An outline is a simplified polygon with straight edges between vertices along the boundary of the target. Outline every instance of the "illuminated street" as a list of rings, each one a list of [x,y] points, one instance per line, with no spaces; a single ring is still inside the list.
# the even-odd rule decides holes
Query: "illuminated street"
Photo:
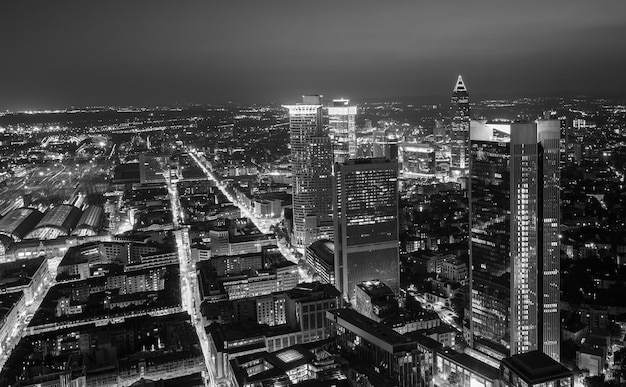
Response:
[[[26,309],[19,313],[18,320],[16,324],[5,342],[0,344],[0,348],[4,349],[0,352],[0,370],[3,367],[11,352],[19,342],[27,334],[27,328],[32,318],[50,289],[56,284],[56,279],[57,268],[61,260],[60,256],[55,258],[49,258],[47,261],[49,273],[47,278],[44,279],[33,295],[32,302],[26,304]]]
[[[457,331],[462,332],[462,328],[455,320],[458,316],[455,312],[444,306],[439,303],[431,303],[426,300],[423,296],[417,294],[413,296],[424,308],[435,311],[443,322],[455,328]]]
[[[194,267],[194,263],[192,262],[188,229],[181,226],[181,221],[183,217],[180,207],[180,201],[177,188],[166,173],[166,182],[168,190],[175,229],[174,232],[180,266],[181,301],[183,309],[190,315],[200,343],[205,361],[208,378],[207,382],[209,386],[215,386],[219,384],[216,380],[212,358],[215,357],[210,353],[209,342],[210,338],[206,334],[205,328],[200,311],[201,302],[197,290],[197,279]]]
[[[399,387],[626,386],[626,204],[626,96],[622,64],[626,58],[626,0],[597,4],[585,1],[520,3],[485,0],[477,3],[411,2],[314,3],[248,2],[138,3],[84,2],[78,7],[60,2],[33,7],[23,2],[6,2],[3,13],[0,109],[0,386],[114,386],[311,387],[395,386]]]
[[[259,218],[254,216],[249,209],[244,206],[235,198],[230,194],[226,188],[207,167],[205,161],[203,160],[204,156],[194,151],[189,151],[189,154],[210,180],[214,181],[216,185],[227,199],[235,205],[241,210],[243,216],[249,218],[252,222],[262,233],[270,233],[270,226],[278,222],[278,220],[276,219]]]
[[[224,196],[231,202],[241,210],[242,215],[250,219],[257,228],[264,233],[270,233],[270,227],[280,222],[280,219],[257,218],[253,213],[230,194],[226,188],[207,167],[203,155],[191,150],[190,149],[189,154],[210,180],[214,181]],[[288,248],[284,242],[279,240],[277,243],[281,254],[288,260],[296,264],[299,264],[299,259],[297,258],[293,249]],[[298,265],[298,269],[301,282],[312,282],[313,278],[302,265]],[[300,251],[301,256],[305,251]]]

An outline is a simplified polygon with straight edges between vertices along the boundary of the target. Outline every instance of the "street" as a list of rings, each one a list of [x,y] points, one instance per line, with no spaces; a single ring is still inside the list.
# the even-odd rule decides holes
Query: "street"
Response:
[[[169,195],[175,231],[174,230],[180,267],[181,301],[183,309],[188,312],[191,317],[191,321],[196,331],[202,350],[204,356],[208,379],[205,376],[205,382],[210,386],[218,386],[215,374],[214,365],[215,354],[210,353],[209,342],[210,338],[206,334],[204,321],[200,312],[201,303],[197,289],[197,280],[194,263],[192,261],[188,229],[180,226],[183,218],[180,206],[180,201],[177,188],[171,180],[169,176],[169,165],[166,165],[167,171],[164,175]]]

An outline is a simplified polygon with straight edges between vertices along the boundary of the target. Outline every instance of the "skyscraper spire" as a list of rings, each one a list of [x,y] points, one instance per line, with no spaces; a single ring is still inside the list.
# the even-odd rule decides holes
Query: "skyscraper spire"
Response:
[[[461,75],[459,75],[454,89],[453,92],[467,92],[466,86],[465,85],[462,79]]]
[[[451,114],[452,120],[450,128],[451,150],[451,177],[454,179],[467,176],[469,165],[469,139],[470,111],[469,98],[467,90],[461,76],[459,76],[451,98]]]

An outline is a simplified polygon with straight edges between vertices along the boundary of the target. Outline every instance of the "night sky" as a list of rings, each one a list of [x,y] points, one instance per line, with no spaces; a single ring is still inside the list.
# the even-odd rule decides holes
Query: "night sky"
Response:
[[[295,103],[303,93],[320,93],[328,97],[366,98],[412,96],[423,97],[449,96],[459,73],[463,75],[472,98],[503,98],[521,96],[567,96],[572,95],[623,96],[626,84],[626,1],[428,1],[367,1],[130,1],[13,1],[0,7],[0,110],[48,108],[99,105],[143,105],[181,103],[263,102]]]

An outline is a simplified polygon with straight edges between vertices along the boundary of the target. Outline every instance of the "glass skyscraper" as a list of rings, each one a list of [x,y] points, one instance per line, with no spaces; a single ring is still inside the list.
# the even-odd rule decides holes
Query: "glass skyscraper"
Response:
[[[471,134],[470,177],[470,327],[475,340],[489,343],[495,351],[506,356],[541,349],[547,354],[559,362],[560,323],[558,316],[559,290],[559,176],[558,165],[560,129],[557,120],[542,120],[532,123],[492,124],[472,120]]]
[[[452,119],[450,131],[451,163],[451,169],[452,177],[468,176],[469,164],[469,141],[470,119],[470,109],[468,91],[460,75],[454,88],[451,100],[451,113]]]
[[[293,177],[293,218],[294,222],[292,244],[297,247],[304,248],[319,239],[331,237],[332,220],[332,151],[330,139],[324,132],[321,99],[321,95],[303,96],[303,104],[283,106],[289,110],[291,158]]]
[[[345,99],[337,99],[333,101],[333,105],[328,107],[329,131],[333,146],[333,155],[335,163],[342,163],[349,159],[356,158],[357,149],[356,136],[356,121],[357,107],[349,104],[349,100]]]
[[[335,192],[336,204],[334,208],[335,239],[335,274],[337,285],[347,299],[354,303],[355,299],[355,286],[363,281],[377,279],[384,283],[398,294],[399,288],[399,251],[398,236],[399,232],[398,213],[398,162],[378,158],[376,159],[356,159],[335,165]]]

